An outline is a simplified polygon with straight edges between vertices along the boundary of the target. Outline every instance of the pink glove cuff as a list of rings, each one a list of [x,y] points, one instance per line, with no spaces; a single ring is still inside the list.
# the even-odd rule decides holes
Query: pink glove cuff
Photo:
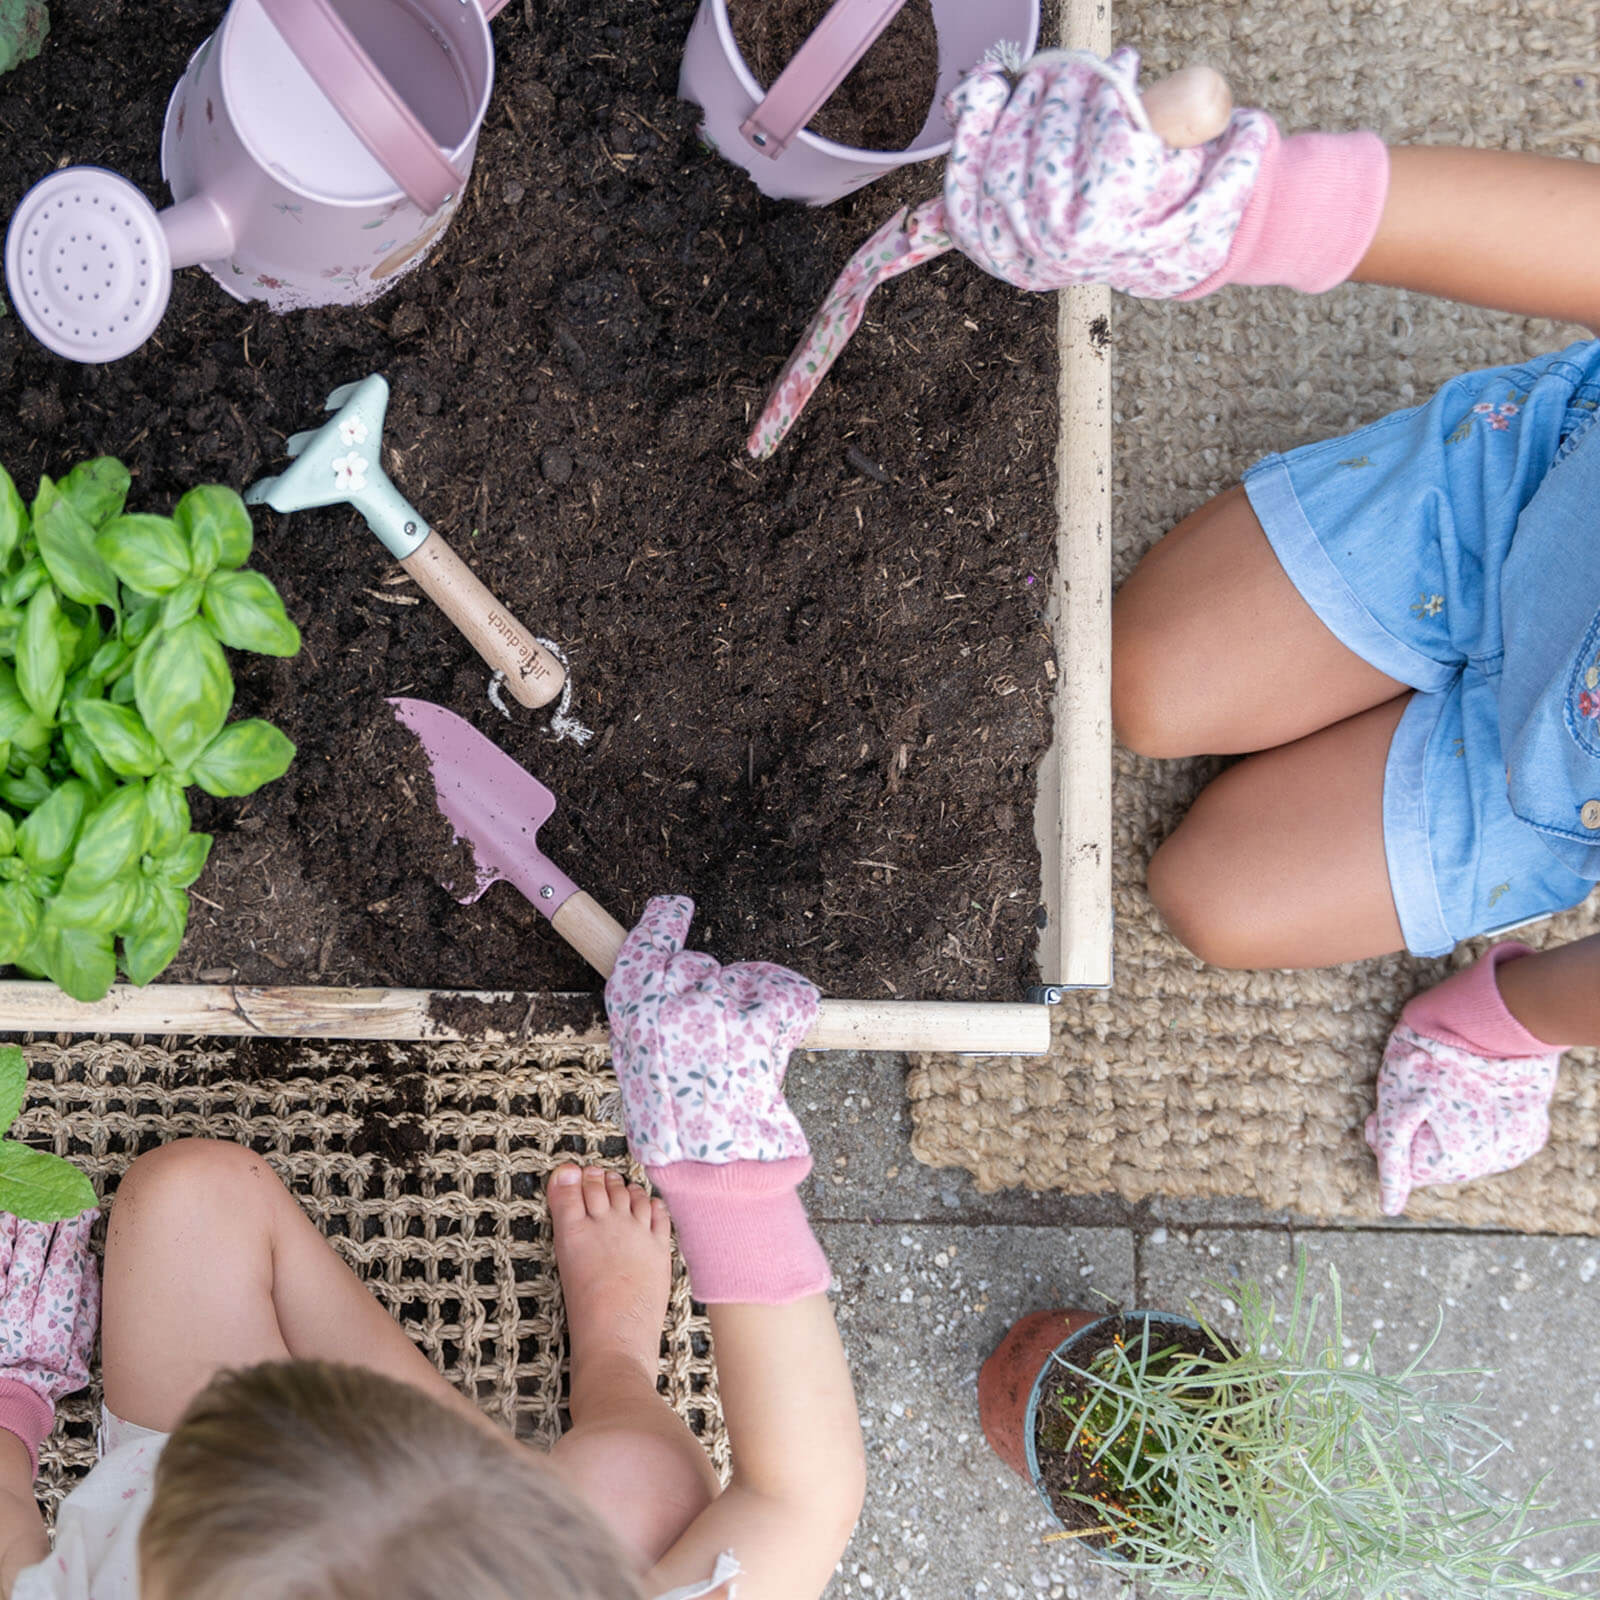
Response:
[[[1432,1037],[1484,1056],[1512,1059],[1547,1055],[1563,1047],[1534,1037],[1508,1010],[1500,994],[1495,975],[1501,965],[1531,953],[1530,946],[1512,941],[1493,946],[1474,964],[1414,998],[1405,1006],[1400,1019],[1418,1034]]]
[[[796,1186],[811,1172],[811,1157],[804,1156],[769,1162],[739,1161],[718,1165],[682,1161],[645,1170],[669,1205],[695,1298],[703,1303],[783,1304],[828,1289],[831,1271],[809,1223]]]
[[[1366,131],[1343,134],[1303,133],[1284,140],[1274,126],[1254,188],[1223,266],[1201,284],[1175,297],[1182,300],[1198,299],[1229,284],[1286,286],[1308,293],[1321,293],[1345,281],[1362,259],[1376,234],[1389,187],[1388,149],[1376,134]]]
[[[37,1475],[39,1450],[54,1425],[54,1406],[27,1384],[16,1379],[0,1376],[0,1427],[12,1433],[22,1442],[28,1453],[33,1473]]]

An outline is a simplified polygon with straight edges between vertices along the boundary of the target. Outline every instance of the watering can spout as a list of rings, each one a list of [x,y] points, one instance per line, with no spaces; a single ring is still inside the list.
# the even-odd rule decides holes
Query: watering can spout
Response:
[[[176,269],[225,258],[232,254],[236,240],[236,228],[212,195],[202,193],[193,196],[161,212],[158,219],[167,242],[172,268]]]

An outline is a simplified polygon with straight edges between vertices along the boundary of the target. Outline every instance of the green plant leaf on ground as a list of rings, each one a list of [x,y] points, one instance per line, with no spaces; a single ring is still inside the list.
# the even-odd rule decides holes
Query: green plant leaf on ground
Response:
[[[44,0],[0,0],[0,72],[6,71],[37,56],[48,32],[49,14]]]
[[[261,719],[246,719],[226,727],[194,761],[192,771],[195,782],[206,792],[217,797],[245,796],[283,775],[294,758],[295,746],[279,729]]]
[[[43,477],[33,507],[33,529],[41,556],[50,576],[66,596],[86,604],[104,604],[115,609],[119,601],[116,575],[96,548],[95,529],[74,504],[47,477]]]
[[[26,1092],[27,1070],[22,1050],[17,1045],[0,1046],[0,1134],[7,1132],[20,1112]]]
[[[71,1219],[99,1204],[90,1179],[72,1163],[52,1154],[6,1139],[0,1141],[0,1209],[30,1222],[52,1222]]]
[[[301,643],[298,629],[286,616],[281,598],[272,583],[260,572],[231,570],[215,572],[204,587],[203,611],[223,645],[260,654],[285,657],[297,654]]]
[[[171,765],[184,770],[219,734],[233,701],[233,682],[221,649],[210,629],[196,619],[152,636],[140,649],[134,666],[135,702],[146,725]]]

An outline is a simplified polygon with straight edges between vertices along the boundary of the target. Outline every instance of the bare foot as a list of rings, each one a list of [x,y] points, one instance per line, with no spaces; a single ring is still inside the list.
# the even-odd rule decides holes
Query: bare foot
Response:
[[[552,1172],[547,1191],[570,1340],[572,1377],[571,1409],[575,1420],[594,1390],[612,1387],[618,1363],[641,1370],[653,1390],[670,1284],[670,1222],[665,1205],[614,1171],[568,1165]]]

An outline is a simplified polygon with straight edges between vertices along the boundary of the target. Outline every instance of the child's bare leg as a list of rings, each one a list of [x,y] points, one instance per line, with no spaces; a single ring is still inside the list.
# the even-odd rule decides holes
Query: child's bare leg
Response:
[[[1534,1037],[1562,1047],[1600,1045],[1600,933],[1576,942],[1502,963],[1495,972],[1495,981],[1508,1010]]]
[[[1315,967],[1361,959],[1405,947],[1389,884],[1383,836],[1383,779],[1390,741],[1406,702],[1400,697],[1294,742],[1244,759],[1212,782],[1150,861],[1149,892],[1172,932],[1208,965],[1242,968]]]
[[[1118,592],[1113,607],[1112,702],[1117,735],[1124,745],[1144,755],[1159,757],[1256,751],[1290,741],[1396,697],[1405,688],[1344,647],[1299,594],[1273,552],[1241,486],[1234,487],[1197,509],[1154,546]]]
[[[125,1420],[169,1432],[191,1400],[219,1370],[296,1357],[360,1364],[422,1389],[441,1402],[492,1426],[466,1398],[450,1386],[334,1252],[263,1159],[239,1145],[188,1139],[140,1156],[122,1179],[111,1210],[105,1258],[102,1339],[106,1405]]]
[[[554,1447],[551,1460],[644,1568],[650,1568],[718,1494],[719,1484],[704,1449],[654,1387],[670,1282],[670,1223],[664,1205],[614,1172],[566,1166],[553,1173],[547,1190],[570,1339],[572,1428]]]

